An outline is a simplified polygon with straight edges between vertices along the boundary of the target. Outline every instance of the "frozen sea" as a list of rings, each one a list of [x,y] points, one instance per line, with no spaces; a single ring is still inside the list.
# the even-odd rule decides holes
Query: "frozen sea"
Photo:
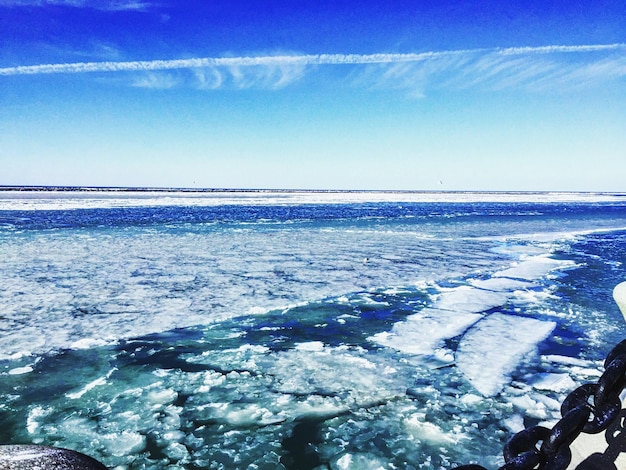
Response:
[[[611,296],[613,287],[626,279],[626,195],[577,193],[210,192],[204,193],[97,191],[22,192],[0,191],[0,443],[35,443],[71,448],[90,455],[115,469],[444,469],[475,462],[493,469],[502,464],[502,444],[522,427],[556,422],[561,400],[580,383],[598,380],[605,354],[626,336],[626,324]]]

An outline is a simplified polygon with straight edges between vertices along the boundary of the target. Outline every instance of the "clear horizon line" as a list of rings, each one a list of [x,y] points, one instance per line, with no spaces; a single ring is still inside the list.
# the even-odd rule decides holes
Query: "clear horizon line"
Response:
[[[456,189],[353,189],[273,188],[215,188],[203,187],[199,188],[183,187],[151,186],[106,186],[84,185],[0,185],[0,191],[51,192],[55,191],[66,192],[125,192],[216,192],[299,192],[322,193],[474,193],[497,194],[605,194],[626,196],[626,192],[613,191],[571,190],[500,190]]]
[[[69,74],[103,72],[146,71],[202,68],[209,67],[235,67],[305,65],[357,65],[417,62],[440,57],[457,56],[480,53],[489,53],[504,56],[562,53],[579,53],[626,49],[626,43],[613,43],[615,44],[526,46],[520,47],[461,49],[457,50],[429,51],[417,53],[332,54],[276,55],[254,56],[190,58],[191,59],[161,59],[137,61],[122,61],[82,62],[15,66],[0,68],[0,76],[9,76],[65,73]]]

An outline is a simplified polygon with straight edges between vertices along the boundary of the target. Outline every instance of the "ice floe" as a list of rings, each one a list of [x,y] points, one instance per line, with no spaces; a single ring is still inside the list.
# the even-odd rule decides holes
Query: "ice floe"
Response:
[[[531,384],[535,389],[542,390],[546,390],[560,392],[572,391],[577,385],[568,373],[543,373],[540,374],[532,380]]]
[[[33,370],[32,366],[25,366],[21,367],[17,367],[9,370],[8,373],[10,375],[19,375],[29,373],[33,371]]]
[[[503,292],[511,292],[522,289],[529,289],[537,286],[537,284],[532,282],[520,280],[501,277],[493,277],[486,279],[469,279],[468,282],[471,286],[481,289]]]
[[[450,310],[441,310],[427,308],[414,315],[409,316],[406,321],[396,323],[390,332],[382,332],[371,336],[370,340],[382,345],[410,354],[430,355],[435,354],[437,350],[443,347],[444,340],[454,337],[463,333],[472,325],[484,317],[480,313],[458,312]]]
[[[504,304],[510,296],[510,292],[502,292],[479,289],[469,286],[460,286],[452,289],[442,289],[442,294],[433,302],[433,308],[458,312],[483,312],[492,308],[498,307]]]
[[[518,252],[519,259],[508,268],[495,271],[490,277],[468,278],[466,284],[439,288],[439,293],[433,293],[431,306],[410,315],[403,321],[394,324],[390,331],[380,332],[368,338],[373,342],[408,354],[434,358],[455,355],[452,360],[471,384],[484,396],[492,396],[500,392],[509,381],[511,375],[523,360],[543,341],[549,336],[556,326],[556,322],[540,320],[501,310],[509,302],[515,302],[518,312],[520,305],[537,303],[552,296],[546,289],[542,289],[539,280],[555,271],[574,267],[573,261],[555,259],[544,253],[528,255]],[[537,388],[547,387],[552,390],[559,387],[565,388],[572,384],[563,377],[560,385],[555,383],[537,382]],[[457,338],[458,342],[455,350],[450,350],[447,341]]]
[[[524,357],[535,350],[537,344],[547,338],[556,326],[555,322],[546,322],[530,318],[494,313],[486,318],[466,333],[460,341],[456,355],[456,363],[459,368],[468,379],[483,395],[490,396],[498,393],[508,381],[510,375]]]
[[[563,260],[555,259],[547,255],[536,255],[523,259],[511,267],[494,273],[492,277],[503,277],[526,280],[531,280],[538,279],[556,270],[575,267],[575,263],[570,260]]]
[[[478,457],[487,468],[500,467],[502,441],[528,424],[558,419],[561,399],[574,385],[598,377],[602,361],[582,359],[595,356],[609,321],[599,310],[570,305],[568,277],[560,272],[580,265],[558,259],[575,239],[570,236],[559,254],[552,233],[539,238],[539,216],[484,220],[460,206],[453,209],[467,218],[449,214],[430,220],[356,221],[284,223],[176,224],[0,232],[2,270],[0,349],[2,382],[0,410],[16,439],[56,445],[78,445],[113,468],[297,468],[303,458],[332,469],[403,468],[408,463],[419,469],[450,468]],[[522,227],[533,236],[508,236]],[[264,196],[251,195],[249,199],[261,203]],[[118,204],[93,200],[89,204]]]

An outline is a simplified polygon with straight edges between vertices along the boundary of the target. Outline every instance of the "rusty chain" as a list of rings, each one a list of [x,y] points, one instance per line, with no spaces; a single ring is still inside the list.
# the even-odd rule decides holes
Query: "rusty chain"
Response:
[[[570,446],[581,433],[595,434],[604,431],[618,419],[622,405],[620,396],[626,385],[626,340],[623,340],[609,352],[604,363],[605,370],[596,384],[588,383],[577,388],[566,397],[561,406],[561,419],[550,429],[543,426],[536,426],[522,430],[513,436],[505,445],[503,451],[505,464],[497,470],[565,470],[570,463],[572,458]],[[484,466],[472,464],[459,466],[451,470],[487,470]]]

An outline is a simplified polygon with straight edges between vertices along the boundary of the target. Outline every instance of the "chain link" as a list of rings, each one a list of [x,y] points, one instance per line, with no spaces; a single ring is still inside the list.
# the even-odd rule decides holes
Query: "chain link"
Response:
[[[503,451],[505,464],[497,470],[565,470],[570,463],[572,458],[570,446],[581,433],[596,434],[604,431],[618,420],[622,406],[620,396],[626,386],[626,340],[623,340],[609,352],[604,363],[605,370],[597,382],[585,384],[572,391],[564,400],[561,407],[561,419],[550,429],[539,425],[525,429],[514,435],[505,445]],[[459,466],[451,470],[487,470],[484,466],[472,464]]]

